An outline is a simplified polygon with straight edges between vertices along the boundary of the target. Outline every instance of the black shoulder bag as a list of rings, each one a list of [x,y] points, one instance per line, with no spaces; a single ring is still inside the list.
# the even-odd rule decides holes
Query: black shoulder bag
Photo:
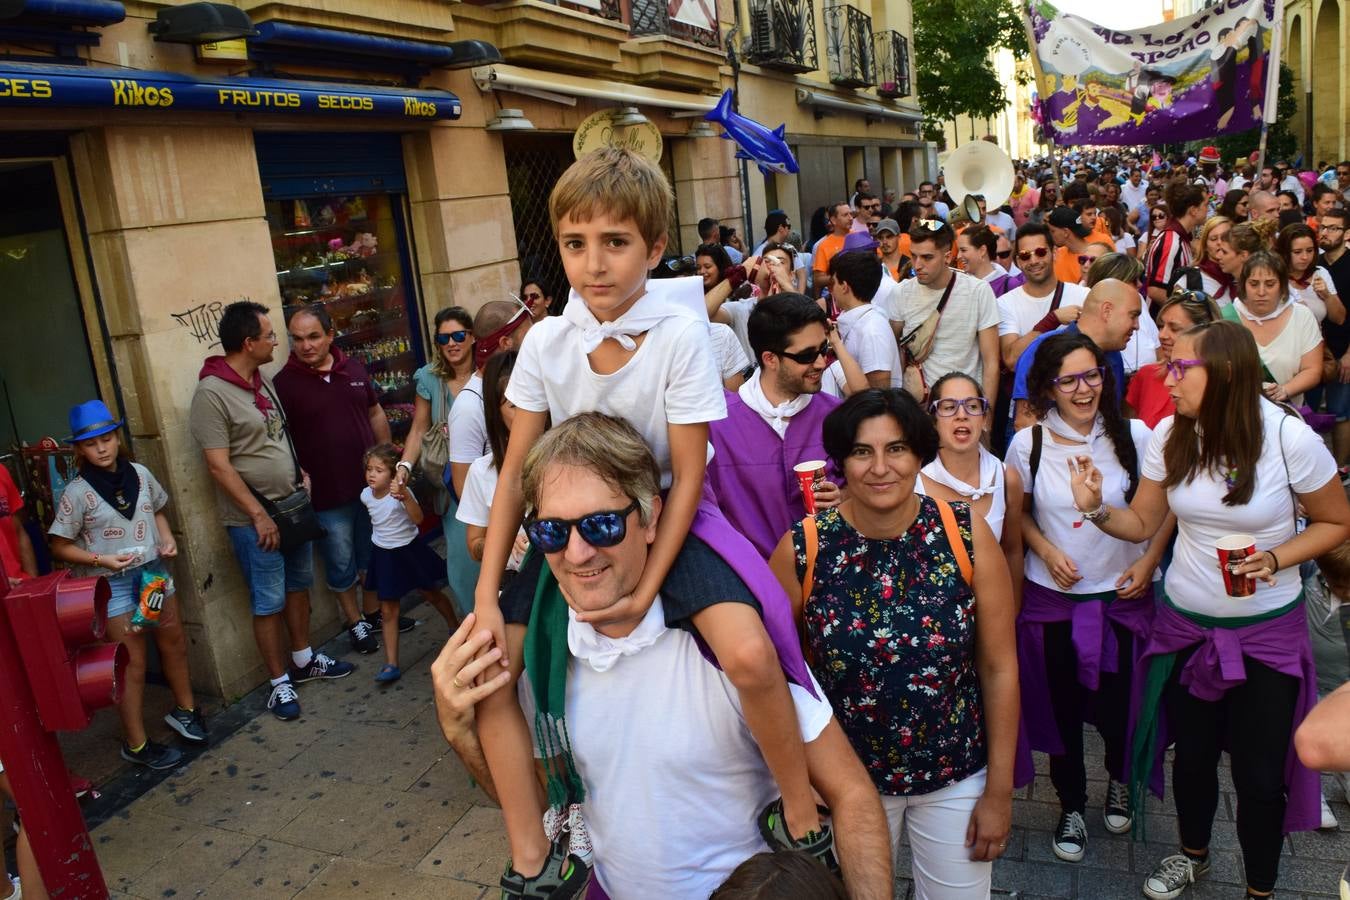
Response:
[[[327,532],[319,521],[308,492],[302,487],[285,497],[274,501],[267,498],[245,481],[247,486],[277,527],[280,535],[280,551],[285,553],[325,536]],[[302,484],[303,478],[297,454],[289,432],[289,427],[280,401],[269,388],[268,392],[282,420],[282,425],[293,462],[295,483]]]

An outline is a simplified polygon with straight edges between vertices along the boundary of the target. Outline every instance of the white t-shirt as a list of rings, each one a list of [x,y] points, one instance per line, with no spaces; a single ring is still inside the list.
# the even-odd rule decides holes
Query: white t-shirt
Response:
[[[1024,284],[1009,291],[997,298],[996,302],[999,313],[999,336],[1012,335],[1019,337],[1029,333],[1036,324],[1048,314],[1055,292],[1039,298],[1028,295]],[[1088,292],[1087,288],[1077,284],[1064,283],[1060,307],[1082,306]]]
[[[483,383],[481,375],[476,371],[456,396],[447,417],[449,447],[448,458],[451,463],[470,464],[489,450],[482,395]]]
[[[417,527],[400,501],[394,498],[391,492],[382,498],[375,498],[371,487],[366,487],[361,491],[360,498],[367,509],[371,518],[372,528],[372,543],[377,547],[384,549],[398,549],[411,543],[417,537]]]
[[[748,320],[758,301],[753,299],[727,301],[721,307],[730,319],[730,327],[746,353],[747,357],[753,358],[753,354],[748,337]]]
[[[1326,305],[1313,288],[1312,282],[1314,278],[1321,277],[1330,292],[1335,294],[1335,286],[1329,273],[1324,267],[1317,265],[1308,280],[1307,286],[1301,288],[1291,279],[1288,286],[1290,298],[1306,306],[1313,314],[1316,321],[1319,325],[1325,320],[1327,313]]]
[[[1127,211],[1137,209],[1143,206],[1146,200],[1148,184],[1146,180],[1141,179],[1137,186],[1128,181],[1121,185],[1121,200],[1127,205]]]
[[[1116,251],[1123,254],[1127,254],[1137,247],[1137,239],[1126,231],[1122,236],[1114,240],[1114,244]]]
[[[1221,501],[1228,489],[1222,473],[1203,473],[1166,491],[1170,508],[1179,518],[1173,559],[1163,578],[1167,595],[1178,608],[1213,617],[1248,616],[1277,609],[1291,603],[1302,588],[1296,568],[1280,572],[1274,587],[1258,581],[1253,596],[1233,599],[1225,593],[1215,547],[1218,538],[1237,533],[1253,534],[1258,551],[1274,548],[1294,537],[1294,508],[1289,485],[1298,493],[1312,493],[1336,476],[1336,463],[1320,437],[1305,422],[1262,400],[1263,447],[1256,468],[1254,493],[1248,504],[1226,507]],[[1162,452],[1175,420],[1169,416],[1158,423],[1141,464],[1141,476],[1161,483],[1166,475]]]
[[[854,357],[865,374],[882,370],[891,372],[891,387],[902,387],[902,366],[895,334],[884,311],[871,303],[865,303],[857,307],[840,313],[837,324],[844,345]],[[841,365],[836,361],[830,368],[839,367],[833,379],[841,386],[844,382]]]
[[[705,898],[742,862],[766,847],[756,825],[757,814],[779,793],[744,719],[737,691],[725,675],[703,657],[690,633],[666,628],[660,598],[629,637],[612,641],[569,614],[568,641],[572,656],[568,672],[566,714],[573,754],[586,791],[584,811],[595,853],[597,879],[610,897],[621,898]],[[833,712],[817,684],[815,698],[798,686],[790,685],[803,742],[815,740],[829,723]]]
[[[464,484],[463,494],[460,499],[456,513],[456,519],[468,525],[487,527],[490,510],[498,479],[498,474],[490,453],[471,462]]]
[[[957,281],[940,320],[930,353],[922,364],[926,380],[930,384],[949,372],[963,372],[981,381],[983,365],[977,333],[987,328],[997,328],[1000,322],[998,306],[989,283],[953,269],[953,276]],[[916,277],[900,283],[891,294],[891,302],[888,314],[891,320],[903,322],[906,334],[920,326],[936,309],[945,290],[934,290],[921,285]]]
[[[1076,564],[1081,580],[1064,593],[1085,594],[1113,591],[1120,576],[1146,552],[1148,542],[1130,543],[1110,537],[1082,519],[1073,504],[1068,459],[1080,455],[1089,455],[1103,476],[1103,497],[1108,506],[1123,507],[1130,474],[1121,466],[1110,439],[1102,432],[1089,444],[1060,444],[1042,425],[1042,450],[1036,476],[1033,515],[1040,529],[1050,543],[1065,553]],[[1007,455],[1007,462],[1021,477],[1025,490],[1032,490],[1030,459],[1034,428],[1024,428],[1013,436]],[[1044,561],[1036,553],[1027,553],[1025,578],[1052,590],[1060,590]],[[1142,421],[1133,418],[1129,423],[1138,458],[1142,460],[1152,433]]]
[[[583,330],[562,317],[548,317],[531,327],[524,339],[505,395],[520,409],[549,413],[555,425],[581,412],[600,412],[626,419],[639,433],[652,450],[662,474],[661,485],[665,489],[671,485],[671,456],[668,425],[712,422],[726,417],[725,394],[711,345],[705,311],[702,321],[673,312],[647,330],[641,344],[623,367],[608,376],[593,372],[583,345]],[[660,282],[651,282],[647,293],[655,293]]]
[[[1319,345],[1323,339],[1320,328],[1312,311],[1302,304],[1294,303],[1291,307],[1291,315],[1278,335],[1268,345],[1257,344],[1261,361],[1279,383],[1284,384],[1299,371],[1302,356]],[[1290,398],[1291,403],[1298,406],[1302,400],[1302,394]]]
[[[750,356],[742,346],[737,335],[730,326],[719,323],[709,323],[710,338],[717,364],[722,380],[725,380],[741,372],[750,365]]]
[[[1145,304],[1138,320],[1138,328],[1130,337],[1125,349],[1121,351],[1125,372],[1129,376],[1142,367],[1156,362],[1160,345],[1157,325],[1149,313]]]

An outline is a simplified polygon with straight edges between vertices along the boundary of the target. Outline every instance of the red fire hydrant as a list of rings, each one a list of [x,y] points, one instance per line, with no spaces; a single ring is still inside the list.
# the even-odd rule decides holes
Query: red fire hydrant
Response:
[[[85,729],[94,711],[116,703],[120,695],[127,658],[125,646],[101,642],[105,632],[109,588],[104,578],[74,578],[64,571],[28,580],[12,588],[0,569],[0,755],[49,896],[63,900],[105,900],[109,895],[54,732]]]

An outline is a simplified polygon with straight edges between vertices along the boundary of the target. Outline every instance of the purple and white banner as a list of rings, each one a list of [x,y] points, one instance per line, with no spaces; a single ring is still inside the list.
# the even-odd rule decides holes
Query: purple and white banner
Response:
[[[1046,134],[1059,145],[1124,145],[1187,141],[1248,130],[1273,119],[1278,81],[1278,27],[1280,13],[1278,0],[1220,0],[1192,16],[1136,30],[1112,30],[1071,14],[1061,13],[1048,3],[1032,0],[1023,7],[1035,39]]]

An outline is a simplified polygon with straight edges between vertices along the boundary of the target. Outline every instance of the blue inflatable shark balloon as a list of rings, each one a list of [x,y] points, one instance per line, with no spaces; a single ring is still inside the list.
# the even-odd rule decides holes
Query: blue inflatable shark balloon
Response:
[[[728,89],[722,96],[715,108],[707,113],[704,118],[721,125],[724,130],[722,137],[734,141],[738,147],[736,157],[754,162],[763,173],[794,174],[799,171],[799,166],[785,141],[785,125],[772,130],[734,111],[732,107],[734,92]]]

